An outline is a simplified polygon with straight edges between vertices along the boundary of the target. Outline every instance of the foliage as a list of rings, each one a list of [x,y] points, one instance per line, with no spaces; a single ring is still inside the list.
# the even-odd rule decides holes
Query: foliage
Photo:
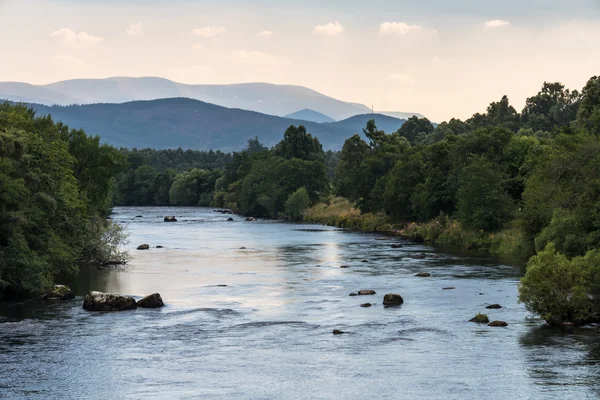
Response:
[[[312,204],[307,190],[303,186],[289,196],[285,203],[285,214],[288,219],[292,221],[302,219],[306,211],[310,206]]]

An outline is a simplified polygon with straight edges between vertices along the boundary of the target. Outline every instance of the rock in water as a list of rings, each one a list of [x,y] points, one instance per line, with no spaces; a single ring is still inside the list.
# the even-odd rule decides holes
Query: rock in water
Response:
[[[365,304],[361,304],[360,307],[367,308],[371,307],[373,305],[370,303],[363,303]]]
[[[43,298],[49,300],[70,300],[76,298],[70,289],[70,288],[64,285],[55,285],[53,289],[44,295]]]
[[[228,218],[227,222],[233,222],[234,220],[234,219],[230,217],[231,218]]]
[[[508,323],[503,321],[494,321],[490,323],[489,322],[488,326],[493,327],[504,327],[508,326]]]
[[[359,290],[358,293],[358,295],[375,295],[376,293],[375,291],[371,290]]]
[[[145,297],[137,302],[137,306],[143,308],[159,308],[164,306],[164,303],[159,293],[155,293]]]
[[[386,306],[395,306],[403,304],[403,300],[402,296],[398,294],[394,294],[390,293],[385,295],[383,301],[383,305]]]
[[[332,333],[335,335],[340,335],[346,333],[342,331],[337,329],[334,329]]]
[[[246,220],[247,221],[251,222],[252,221],[257,221],[257,218],[253,217],[247,217]]]
[[[147,244],[142,244],[137,247],[137,250],[147,250],[151,247]]]
[[[353,296],[358,296],[358,294],[356,293],[350,293],[349,296],[355,297]]]
[[[176,220],[175,216],[165,216],[164,218],[164,222],[177,222],[177,218]]]
[[[485,308],[488,309],[498,309],[502,308],[502,306],[498,304],[491,304],[493,305],[489,305]]]
[[[393,244],[392,243],[391,248],[398,249],[396,248],[400,248],[403,246],[399,244]]]
[[[476,316],[469,320],[469,322],[482,323],[489,323],[489,319],[487,315],[483,314],[477,314]]]
[[[345,269],[350,268],[350,266],[348,265],[341,265],[340,268]]]
[[[421,272],[415,275],[417,277],[430,277],[431,275],[430,273],[426,272]]]
[[[137,305],[135,299],[129,296],[123,296],[115,294],[104,293],[95,291],[92,291],[87,294],[84,299],[83,308],[89,311],[120,311],[136,309]]]

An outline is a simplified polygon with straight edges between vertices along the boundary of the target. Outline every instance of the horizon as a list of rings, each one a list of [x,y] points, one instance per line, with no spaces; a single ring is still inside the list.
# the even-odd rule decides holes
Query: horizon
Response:
[[[0,80],[43,85],[74,79],[103,79],[117,77],[158,77],[184,84],[223,85],[259,83],[305,87],[339,100],[366,105],[387,112],[415,112],[439,122],[455,118],[466,119],[506,95],[517,110],[522,110],[526,98],[536,94],[544,82],[562,82],[567,88],[580,90],[589,78],[597,74],[600,54],[590,51],[590,44],[600,40],[600,3],[592,0],[575,0],[566,8],[557,0],[527,4],[512,0],[500,4],[462,0],[450,4],[437,0],[412,4],[408,1],[390,2],[376,0],[368,4],[347,4],[337,0],[328,3],[262,0],[251,4],[243,0],[194,2],[182,0],[173,3],[160,0],[142,3],[137,1],[3,0],[0,4],[0,34],[7,38],[19,31],[19,42],[7,40],[0,44],[0,52],[13,56],[0,66]]]

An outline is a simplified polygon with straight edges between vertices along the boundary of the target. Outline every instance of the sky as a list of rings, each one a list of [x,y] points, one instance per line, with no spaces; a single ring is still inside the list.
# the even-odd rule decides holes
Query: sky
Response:
[[[526,98],[537,93],[544,81],[559,81],[573,89],[581,89],[589,78],[600,73],[600,0],[419,0],[372,0],[359,2],[351,0],[222,0],[218,1],[172,0],[0,0],[0,81],[16,81],[40,84],[75,78],[102,78],[114,76],[156,76],[192,84],[263,82],[306,86],[332,97],[373,106],[376,111],[418,112],[438,122],[454,117],[464,119],[477,112],[483,112],[489,103],[507,95],[516,109],[522,109]]]

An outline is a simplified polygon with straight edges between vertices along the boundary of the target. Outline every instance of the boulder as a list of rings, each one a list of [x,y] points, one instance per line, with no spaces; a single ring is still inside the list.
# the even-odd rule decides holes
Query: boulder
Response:
[[[364,303],[360,305],[360,307],[367,308],[371,307],[373,305],[370,303]]]
[[[342,331],[337,329],[334,329],[332,333],[335,335],[340,335],[346,333]]]
[[[490,323],[489,322],[488,326],[493,327],[504,327],[508,326],[508,323],[503,321],[494,321]]]
[[[95,291],[92,291],[87,294],[84,299],[83,308],[89,311],[120,311],[136,309],[137,305],[135,299],[129,296],[123,296],[115,294],[104,293]]]
[[[362,259],[364,260],[361,260],[361,262],[366,263],[370,262],[366,259]]]
[[[245,221],[250,221],[248,222],[253,221],[257,221],[257,218],[253,217],[247,217]]]
[[[373,290],[359,290],[358,293],[358,295],[374,295],[377,293]]]
[[[234,220],[234,219],[230,217],[230,218],[227,219],[227,222],[233,222]]]
[[[430,273],[426,272],[421,272],[414,275],[417,277],[430,277],[431,275]]]
[[[245,247],[241,247],[238,249],[243,250],[248,249]]]
[[[358,294],[356,293],[350,293],[349,296],[354,297],[354,296],[358,296]]]
[[[165,216],[164,218],[164,222],[177,222],[177,218],[176,220],[175,216]]]
[[[43,298],[49,300],[70,300],[76,298],[70,289],[70,288],[64,285],[55,285],[52,290],[44,294]]]
[[[164,306],[164,303],[159,293],[155,293],[145,297],[137,302],[137,306],[143,308],[159,308]]]
[[[348,265],[341,265],[340,268],[345,269],[350,268],[350,266]]]
[[[383,303],[384,306],[395,306],[403,304],[403,299],[401,295],[397,294],[389,293],[384,296]]]
[[[147,244],[142,244],[137,247],[137,250],[147,250],[151,247]]]
[[[502,308],[502,306],[498,304],[494,304],[486,306],[486,309],[498,309]]]
[[[482,323],[489,323],[489,319],[487,315],[479,313],[476,316],[469,320],[469,322]]]
[[[163,248],[165,247],[161,245],[157,245],[156,248],[159,249]]]
[[[143,216],[141,215],[136,215],[136,218],[143,218]]]

